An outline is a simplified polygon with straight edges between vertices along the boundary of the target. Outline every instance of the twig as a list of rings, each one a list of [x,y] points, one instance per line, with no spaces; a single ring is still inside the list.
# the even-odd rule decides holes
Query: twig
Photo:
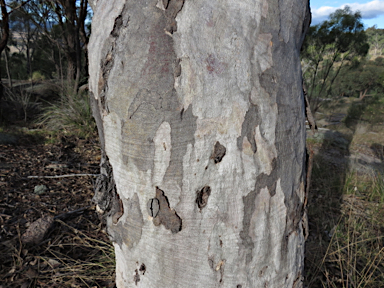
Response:
[[[57,178],[74,177],[78,177],[89,176],[96,177],[100,175],[101,174],[69,174],[65,175],[61,175],[47,176],[28,176],[27,178]]]
[[[78,216],[91,207],[92,206],[86,206],[88,207],[83,207],[79,209],[72,211],[71,211],[54,216],[54,218],[56,221],[59,220],[65,220],[70,217],[76,216],[76,217]]]

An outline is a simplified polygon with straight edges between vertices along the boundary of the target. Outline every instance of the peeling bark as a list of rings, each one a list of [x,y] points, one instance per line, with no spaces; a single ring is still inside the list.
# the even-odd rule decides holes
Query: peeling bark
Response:
[[[156,0],[145,1],[99,0],[90,2],[94,10],[92,33],[89,45],[90,89],[103,152],[102,162],[108,159],[114,174],[103,173],[115,187],[116,195],[111,202],[103,205],[114,209],[107,218],[108,231],[115,244],[117,286],[123,287],[301,287],[304,253],[305,153],[305,117],[299,53],[309,18],[308,2],[303,0],[276,1],[256,0],[214,0],[210,1]]]

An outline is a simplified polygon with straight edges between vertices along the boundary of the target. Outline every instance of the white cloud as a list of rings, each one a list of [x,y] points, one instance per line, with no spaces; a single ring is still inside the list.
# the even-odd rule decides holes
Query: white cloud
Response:
[[[360,10],[363,19],[370,19],[375,18],[379,16],[384,15],[384,0],[375,0],[367,3],[362,4],[358,3],[350,3],[344,4],[339,7],[323,6],[317,9],[311,9],[312,13],[312,24],[316,24],[327,19],[329,15],[338,9],[342,9],[346,6],[349,6],[353,12]]]

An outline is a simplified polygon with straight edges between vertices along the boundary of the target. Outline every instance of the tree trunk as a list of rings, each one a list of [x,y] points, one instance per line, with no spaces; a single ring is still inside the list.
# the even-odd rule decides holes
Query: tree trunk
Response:
[[[368,89],[363,90],[365,91],[361,90],[359,93],[359,98],[360,100],[364,99],[368,90]]]
[[[5,0],[0,0],[1,16],[2,14],[1,25],[1,29],[0,50],[0,55],[7,45],[7,43],[9,36],[9,14],[8,14],[6,5]],[[1,101],[4,95],[4,87],[2,81],[1,64],[0,67],[0,99]]]
[[[4,54],[5,64],[8,80],[8,87],[11,88],[12,88],[12,78],[10,73],[8,57],[8,53],[7,49],[4,49]],[[1,76],[1,72],[0,74]]]
[[[56,12],[61,28],[63,32],[62,37],[65,49],[64,49],[67,60],[67,79],[68,83],[72,83],[78,79],[76,79],[77,65],[77,42],[79,36],[76,32],[76,1],[70,0],[58,0],[56,4],[55,12]],[[62,19],[65,15],[65,22],[62,21]]]
[[[271,1],[259,0],[213,0],[209,1],[157,0],[142,1],[124,0],[89,1],[94,9],[89,55],[90,90],[102,148],[101,175],[96,182],[95,200],[107,219],[107,228],[116,249],[116,280],[119,287],[302,287],[304,250],[305,152],[305,130],[304,107],[299,53],[309,18],[308,2],[304,0]]]

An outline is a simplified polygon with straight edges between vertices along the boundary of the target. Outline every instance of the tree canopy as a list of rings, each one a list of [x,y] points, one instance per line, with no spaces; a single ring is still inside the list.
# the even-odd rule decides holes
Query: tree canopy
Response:
[[[307,87],[312,107],[316,110],[320,104],[320,98],[327,97],[332,89],[334,83],[345,63],[357,57],[365,56],[368,52],[369,46],[363,24],[361,20],[361,12],[352,12],[348,5],[344,9],[339,9],[330,15],[329,19],[317,25],[310,27],[305,40],[302,51],[302,60],[304,80]]]

